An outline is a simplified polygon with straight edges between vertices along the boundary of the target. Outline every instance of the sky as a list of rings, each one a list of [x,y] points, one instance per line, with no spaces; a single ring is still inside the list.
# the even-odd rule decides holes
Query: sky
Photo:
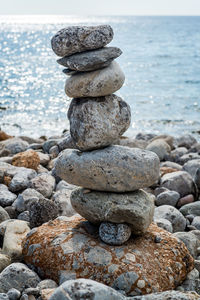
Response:
[[[46,14],[79,15],[148,15],[200,15],[200,0],[0,0],[0,14]]]

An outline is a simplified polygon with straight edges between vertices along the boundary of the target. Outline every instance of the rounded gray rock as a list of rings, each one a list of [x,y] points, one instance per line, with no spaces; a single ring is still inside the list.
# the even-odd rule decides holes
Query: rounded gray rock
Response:
[[[180,212],[185,216],[190,215],[196,216],[200,216],[200,201],[196,201],[192,203],[190,203],[185,205],[180,208]]]
[[[112,94],[112,95],[96,98],[83,98],[73,99],[70,105],[68,112],[68,116],[70,123],[70,132],[73,139],[78,149],[84,151],[101,148],[109,145],[113,143],[115,139],[119,138],[128,128],[130,124],[131,118],[131,113],[129,105],[116,95]]]
[[[0,292],[5,293],[7,293],[11,288],[15,288],[21,292],[25,287],[36,287],[37,285],[40,281],[40,279],[36,273],[28,268],[25,264],[19,263],[14,263],[12,264],[11,264],[3,270],[0,274]]]
[[[43,195],[45,197],[49,199],[52,194],[55,187],[55,178],[49,174],[44,173],[42,174],[41,174],[32,179],[30,183],[30,187],[34,189]]]
[[[119,48],[113,47],[107,47],[99,49],[90,51],[86,51],[81,53],[77,53],[73,55],[61,58],[62,59],[57,60],[58,63],[70,69],[70,70],[81,71],[90,71],[100,69],[104,67],[107,67],[112,61],[112,60],[116,58],[122,54],[122,52]]]
[[[160,183],[162,187],[165,187],[171,190],[175,191],[179,193],[181,197],[183,197],[189,194],[193,194],[196,195],[196,188],[193,180],[190,174],[184,171],[176,171],[178,172],[169,173],[164,175],[161,179]]]
[[[152,152],[135,148],[131,148],[119,146],[110,146],[103,149],[95,150],[88,152],[82,152],[70,149],[64,150],[56,160],[55,165],[55,174],[69,183],[91,189],[100,191],[121,192],[132,191],[153,185],[159,179],[159,160],[157,155]]]
[[[154,202],[151,196],[142,190],[140,190],[130,193],[110,193],[93,191],[89,191],[82,188],[78,188],[73,190],[71,194],[71,202],[74,209],[82,216],[92,223],[96,224],[100,224],[102,222],[127,223],[131,225],[131,229],[133,233],[138,234],[145,232],[151,223],[153,218],[154,210]]]
[[[52,48],[56,55],[63,57],[64,56],[68,56],[72,54],[89,50],[101,48],[110,43],[113,38],[113,31],[110,25],[100,25],[98,26],[72,26],[59,30],[53,37],[51,41]]]
[[[121,88],[125,80],[125,76],[123,72],[117,62],[113,61],[109,66],[102,69],[88,72],[80,73],[73,75],[66,80],[65,87],[65,92],[68,96],[72,98],[91,97],[96,97],[109,95],[115,92]]]
[[[17,197],[17,195],[5,189],[0,189],[0,206],[5,207],[5,206],[9,206],[14,202]]]
[[[177,203],[180,198],[180,194],[178,192],[172,191],[166,191],[161,193],[156,197],[155,205],[156,204],[157,206],[166,205],[170,205],[175,207]]]
[[[6,220],[10,219],[10,218],[7,212],[4,208],[0,206],[0,223]]]
[[[128,299],[120,293],[110,287],[98,282],[88,279],[77,279],[75,280],[69,280],[65,281],[62,285],[57,288],[51,296],[49,300],[63,300],[80,299],[97,300],[101,300],[105,299],[110,300],[123,300]]]
[[[197,229],[200,230],[200,216],[195,216],[191,224],[193,226]]]
[[[102,241],[110,245],[121,245],[125,243],[130,238],[131,234],[131,228],[127,225],[129,224],[121,223],[119,224],[107,222],[102,222],[99,228],[99,235]]]
[[[173,228],[171,222],[169,220],[162,218],[158,219],[155,220],[155,221],[158,227],[162,228],[166,230],[171,233],[173,232]]]
[[[9,290],[7,294],[9,299],[10,300],[15,300],[19,299],[21,294],[20,291],[16,290],[18,289],[13,288]]]
[[[200,243],[200,242],[196,236],[191,232],[177,232],[173,234],[173,235],[181,240],[185,245],[189,251],[191,255],[195,258],[196,258],[197,254],[197,248],[199,247]]]
[[[163,205],[155,208],[154,217],[155,222],[159,219],[161,218],[166,219],[170,221],[173,227],[173,232],[184,231],[184,230],[186,226],[186,220],[185,218],[179,210],[169,205]]]
[[[194,159],[190,160],[184,164],[183,169],[187,172],[194,178],[196,173],[199,168],[200,170],[200,159]]]

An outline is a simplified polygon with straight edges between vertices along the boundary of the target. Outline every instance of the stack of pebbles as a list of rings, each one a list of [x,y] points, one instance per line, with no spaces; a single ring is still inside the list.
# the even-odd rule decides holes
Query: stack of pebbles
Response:
[[[145,232],[152,221],[154,212],[154,198],[140,188],[149,187],[159,179],[159,160],[156,154],[141,149],[112,145],[129,127],[131,119],[130,106],[118,96],[113,93],[121,88],[125,80],[125,76],[115,59],[122,53],[120,49],[115,47],[104,47],[113,39],[113,29],[108,25],[87,27],[73,26],[60,30],[52,39],[52,49],[59,56],[64,56],[57,62],[66,67],[64,73],[71,76],[66,80],[65,91],[68,96],[73,98],[69,107],[68,116],[70,123],[70,132],[77,148],[64,150],[57,159],[55,166],[54,173],[61,178],[72,184],[83,187],[75,189],[71,195],[71,203],[75,210],[90,222],[99,226],[99,236],[105,242],[112,245],[121,245],[129,239],[132,233],[137,235]]]

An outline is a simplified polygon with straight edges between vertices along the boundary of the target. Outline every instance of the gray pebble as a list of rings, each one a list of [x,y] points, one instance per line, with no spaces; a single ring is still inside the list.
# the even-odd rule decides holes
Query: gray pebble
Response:
[[[103,241],[108,244],[113,245],[121,245],[125,243],[130,238],[131,234],[131,228],[126,224],[119,224],[107,222],[102,222],[99,228],[99,235],[102,241]]]
[[[39,288],[39,290],[53,288],[57,288],[57,286],[58,286],[56,282],[50,279],[45,279],[38,283],[37,288]]]
[[[21,294],[20,291],[14,288],[10,289],[7,293],[7,294],[9,298],[9,300],[15,300],[19,299]]]
[[[6,296],[8,295],[4,293],[0,293],[0,300],[9,300],[8,296]]]
[[[21,213],[20,213],[17,218],[17,219],[29,222],[30,220],[29,211],[25,211]]]
[[[156,199],[155,203],[157,206],[164,205],[170,205],[175,207],[177,203],[180,198],[180,194],[178,192],[174,191],[166,191],[164,192],[159,194]]]

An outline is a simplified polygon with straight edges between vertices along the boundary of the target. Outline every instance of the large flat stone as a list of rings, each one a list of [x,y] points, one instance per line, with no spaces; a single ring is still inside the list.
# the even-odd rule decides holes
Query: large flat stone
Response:
[[[123,72],[117,62],[113,61],[109,66],[102,69],[93,71],[75,74],[70,77],[66,80],[65,87],[65,92],[68,96],[73,98],[86,97],[97,97],[102,96],[109,95],[115,92],[121,88],[125,80],[125,76]]]
[[[90,71],[100,69],[104,67],[107,67],[112,61],[112,60],[116,58],[122,54],[122,52],[119,48],[113,47],[107,47],[103,48],[91,51],[87,51],[69,56],[61,58],[62,59],[57,60],[58,63],[72,70],[81,71]]]
[[[59,56],[67,56],[72,54],[89,50],[101,48],[108,44],[112,40],[113,36],[113,31],[110,25],[101,25],[97,26],[72,26],[64,28],[58,31],[53,37],[51,41],[52,48],[55,53]]]
[[[90,191],[80,188],[73,190],[71,196],[71,202],[74,209],[82,216],[91,222],[95,224],[100,224],[98,223],[108,221],[115,223],[125,223],[131,224],[131,229],[134,234],[140,234],[146,231],[152,221],[154,212],[154,202],[150,195],[142,190],[137,191],[130,193],[108,193],[102,192]]]
[[[68,116],[70,123],[70,132],[73,139],[75,143],[77,148],[83,151],[94,149],[96,149],[107,146],[113,143],[115,139],[119,138],[128,128],[130,124],[131,118],[131,113],[129,105],[116,95],[112,94],[112,95],[96,98],[79,98],[73,99],[70,105],[68,112]]]
[[[123,290],[128,295],[139,295],[154,292],[159,292],[175,288],[180,285],[187,275],[193,268],[193,260],[184,244],[168,232],[152,224],[144,235],[137,237],[131,237],[127,243],[121,246],[110,246],[102,242],[91,234],[87,232],[85,225],[85,220],[79,217],[73,217],[68,220],[64,221],[57,220],[44,224],[30,232],[24,242],[23,252],[25,261],[36,270],[40,276],[50,278],[59,281],[61,270],[66,272],[72,279],[85,278],[92,279],[119,290]]]
[[[159,157],[154,153],[146,150],[136,149],[132,149],[127,147],[117,146],[110,146],[106,148],[87,152],[82,152],[72,149],[67,149],[62,152],[55,162],[55,174],[69,183],[91,189],[100,191],[121,192],[132,191],[153,185],[159,179]]]

